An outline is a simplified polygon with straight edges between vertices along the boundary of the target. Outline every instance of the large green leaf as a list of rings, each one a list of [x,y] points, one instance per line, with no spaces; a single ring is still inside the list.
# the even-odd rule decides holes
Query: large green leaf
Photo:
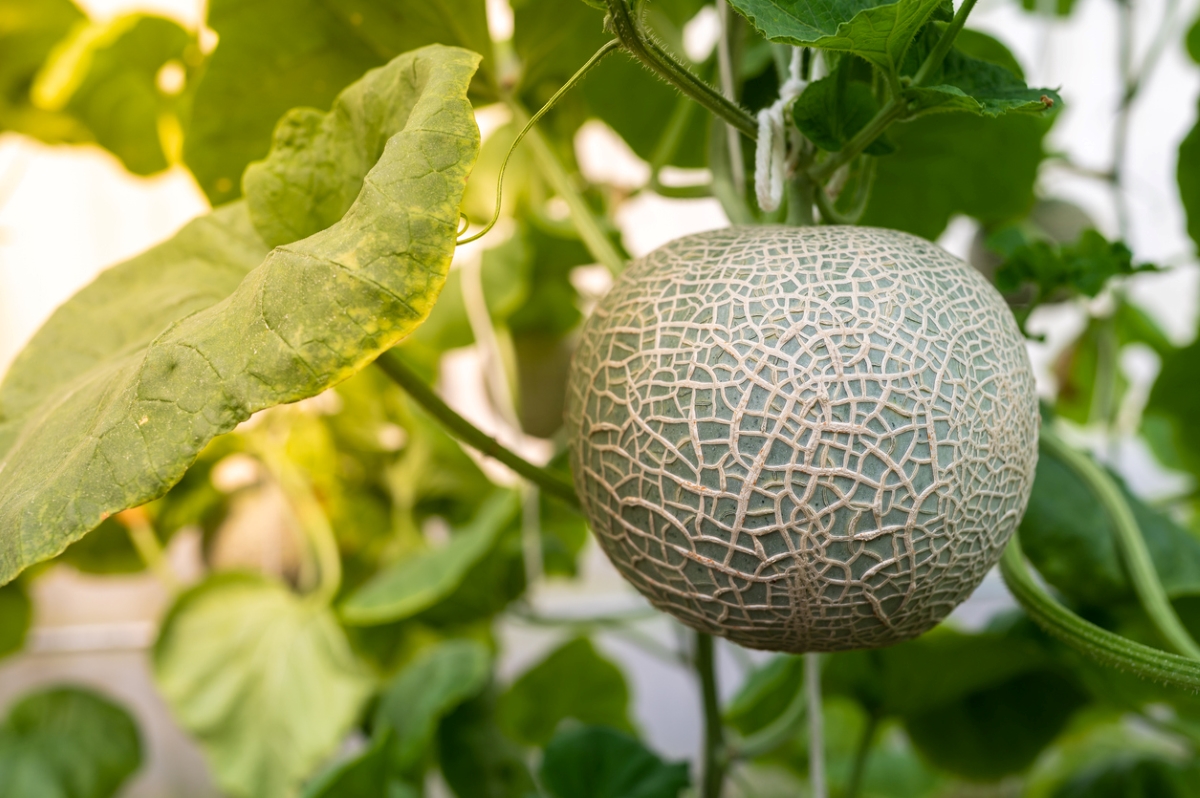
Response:
[[[1177,180],[1181,199],[1187,218],[1187,231],[1194,242],[1200,244],[1200,124],[1197,124],[1179,145],[1177,167]]]
[[[468,528],[454,535],[449,543],[442,547],[410,556],[383,570],[348,598],[341,608],[342,617],[350,624],[369,625],[393,622],[411,617],[433,606],[456,591],[470,570],[492,552],[500,534],[515,516],[519,507],[517,495],[509,490],[498,493],[483,506]]]
[[[479,694],[486,685],[490,676],[491,655],[482,644],[468,640],[452,640],[440,644],[424,652],[402,670],[385,690],[375,713],[375,734],[382,734],[386,729],[394,740],[389,750],[393,766],[402,772],[414,766],[426,752],[435,734],[438,720],[465,700]]]
[[[676,798],[690,783],[687,762],[665,763],[634,737],[608,728],[592,726],[572,729],[557,735],[546,747],[541,770],[543,784],[554,798]]]
[[[285,586],[249,575],[218,575],[183,594],[171,609],[154,650],[156,682],[179,722],[201,743],[222,790],[247,798],[286,798],[326,758],[332,754],[357,717],[373,683],[352,654],[344,634],[328,608],[291,593]]]
[[[71,0],[0,0],[0,96],[0,131],[13,130],[51,142],[87,140],[87,130],[68,114],[41,109],[32,104],[30,93],[36,75],[54,48],[74,27],[85,20],[83,13]]]
[[[1111,757],[1081,771],[1054,791],[1051,798],[1185,798],[1200,793],[1200,770],[1193,764],[1186,766],[1161,758],[1135,754]]]
[[[82,689],[62,687],[28,695],[15,704],[0,729],[0,795],[24,798],[110,798],[141,765],[141,743],[135,722],[124,709],[99,695]]]
[[[959,699],[919,710],[905,717],[905,728],[914,744],[929,761],[941,768],[970,779],[993,780],[1026,769],[1066,726],[1073,713],[1086,702],[1087,696],[1067,676],[1051,671],[1035,671],[1019,675],[1000,684],[970,693]]]
[[[438,728],[438,752],[443,777],[458,798],[528,798],[536,793],[531,775],[525,761],[525,752],[502,734],[495,720],[495,700],[491,689],[462,704],[443,719]]]
[[[32,618],[32,605],[21,582],[13,582],[0,588],[0,658],[21,650]]]
[[[730,0],[730,4],[749,19],[762,34],[772,41],[854,53],[889,71],[898,72],[905,55],[917,32],[944,0]]]
[[[119,157],[130,171],[144,175],[165,169],[178,152],[164,153],[163,133],[168,136],[167,146],[180,146],[180,96],[163,92],[157,84],[160,69],[170,61],[183,71],[188,48],[198,52],[192,36],[175,22],[161,17],[132,14],[78,27],[46,63],[33,88],[33,97],[38,106],[49,111],[65,111],[78,119],[96,141]]]
[[[362,93],[412,110],[388,117],[398,125],[357,199],[341,220],[311,237],[273,251],[259,267],[250,269],[265,249],[250,227],[244,205],[232,205],[188,226],[175,239],[108,272],[57,311],[16,360],[0,389],[0,582],[8,581],[24,567],[52,556],[113,513],[163,495],[209,441],[264,408],[313,396],[348,377],[413,330],[427,316],[445,279],[453,252],[463,186],[478,149],[478,130],[465,92],[479,56],[459,49],[431,46],[405,55],[363,77]]]
[[[997,223],[1023,215],[1034,203],[1033,187],[1043,155],[1042,140],[1049,127],[1045,119],[1023,115],[1009,115],[994,120],[963,113],[929,115],[891,129],[889,133],[897,152],[878,160],[876,179],[862,224],[903,230],[930,239],[936,239],[954,214],[966,214],[986,223]]]
[[[266,156],[276,122],[286,110],[299,106],[325,109],[341,89],[359,77],[363,72],[413,48],[433,43],[461,46],[491,58],[484,0],[351,0],[334,4],[317,0],[213,0],[209,3],[208,24],[219,33],[219,43],[208,63],[195,95],[191,122],[185,136],[184,159],[215,206],[238,196],[243,169],[252,161]]]
[[[587,724],[607,726],[632,732],[627,712],[629,695],[625,680],[619,668],[599,654],[587,638],[576,638],[550,653],[544,660],[527,671],[500,697],[496,712],[501,726],[514,739],[530,745],[545,745],[554,735],[562,721],[572,719]]]

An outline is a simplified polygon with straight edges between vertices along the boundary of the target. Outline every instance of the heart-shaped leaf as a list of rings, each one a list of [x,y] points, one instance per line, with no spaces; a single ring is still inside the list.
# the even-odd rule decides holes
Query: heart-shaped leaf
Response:
[[[217,575],[180,596],[166,619],[153,654],[157,684],[180,723],[201,743],[222,790],[246,798],[287,798],[318,765],[335,751],[372,689],[372,681],[355,658],[342,630],[327,607],[293,594],[283,585],[248,575]]]
[[[434,45],[409,53],[366,75],[334,113],[358,101],[389,105],[391,112],[360,116],[395,126],[372,134],[386,144],[349,211],[331,227],[271,253],[254,269],[266,249],[250,226],[245,205],[232,205],[187,226],[174,239],[104,274],[56,312],[14,363],[0,390],[0,584],[33,563],[52,557],[113,513],[159,497],[178,480],[206,443],[262,409],[312,396],[347,378],[412,331],[428,314],[444,282],[453,252],[465,180],[478,152],[479,136],[466,91],[480,57],[468,51]]]

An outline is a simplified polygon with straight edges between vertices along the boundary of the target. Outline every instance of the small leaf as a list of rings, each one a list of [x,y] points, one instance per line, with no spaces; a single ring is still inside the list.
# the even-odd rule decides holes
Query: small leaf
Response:
[[[200,742],[222,790],[247,798],[287,798],[337,747],[372,689],[372,682],[354,657],[343,633],[328,609],[292,594],[285,586],[247,575],[218,575],[181,595],[167,616],[154,651],[156,682],[178,721]]]
[[[111,798],[141,765],[141,743],[135,722],[123,708],[93,692],[77,688],[60,687],[24,696],[12,707],[0,730],[0,795],[16,798]]]
[[[21,582],[13,582],[0,587],[0,659],[20,650],[23,646],[30,625],[32,614],[32,605]]]
[[[546,745],[564,720],[572,719],[585,724],[609,726],[620,730],[633,731],[627,713],[629,694],[623,675],[615,665],[598,654],[587,638],[578,638],[563,645],[525,673],[498,699],[497,714],[501,726],[514,740],[531,745]]]
[[[164,143],[177,148],[181,141],[164,142],[161,133],[169,126],[179,132],[179,97],[162,92],[157,83],[160,71],[170,61],[183,72],[187,50],[197,48],[192,36],[176,22],[157,16],[130,14],[76,28],[47,61],[31,91],[38,106],[49,111],[67,111],[91,132],[97,143],[114,153],[134,174],[147,175],[166,169],[177,152],[164,152]]]
[[[405,771],[417,764],[428,748],[441,718],[464,701],[480,693],[489,681],[491,657],[484,645],[468,640],[450,640],[425,651],[399,673],[385,690],[375,713],[375,727],[377,735],[387,731],[392,741],[389,746],[389,758],[394,768]]]
[[[491,552],[500,534],[518,511],[517,494],[504,490],[488,501],[468,527],[455,535],[444,547],[410,556],[383,570],[348,598],[341,608],[341,616],[350,624],[369,625],[393,622],[410,617],[433,606],[458,588],[470,569]]]
[[[743,734],[749,734],[766,726],[783,712],[803,683],[803,658],[789,655],[778,655],[753,671],[727,706],[724,713],[727,722]]]
[[[759,31],[771,41],[854,53],[888,72],[898,73],[905,55],[917,32],[942,4],[942,0],[834,0],[827,2],[816,0],[730,0],[731,5],[750,20]]]
[[[207,24],[219,34],[219,44],[207,63],[195,95],[190,124],[185,134],[184,159],[214,206],[233,200],[240,194],[240,179],[246,165],[267,155],[276,121],[292,107],[326,109],[338,93],[370,68],[380,66],[404,52],[435,42],[476,51],[490,65],[491,55],[484,0],[350,0],[333,4],[316,0],[210,0]],[[491,79],[483,78],[478,87],[488,86]]]
[[[546,746],[541,771],[542,782],[554,798],[676,798],[690,783],[687,763],[665,763],[634,737],[605,727],[582,727],[561,732]]]
[[[0,62],[0,131],[11,130],[35,137],[48,142],[85,141],[90,138],[89,131],[70,115],[59,111],[50,111],[34,106],[30,94],[30,88],[39,70],[55,48],[76,25],[85,21],[84,13],[70,0],[0,0],[0,53],[4,54]]]
[[[986,117],[995,117],[1008,113],[1042,114],[1061,107],[1061,97],[1052,89],[1030,89],[1022,79],[1005,67],[969,56],[953,48],[946,56],[940,69],[926,87],[911,87],[905,93],[911,110],[916,114],[938,111],[966,111]]]
[[[1121,561],[1111,521],[1083,481],[1065,464],[1041,448],[1031,497],[1019,530],[1024,551],[1044,579],[1070,599],[1092,606],[1106,606],[1132,600],[1133,592]],[[1166,592],[1172,597],[1200,594],[1200,542],[1166,516],[1150,508],[1131,494],[1117,478],[1129,503]]]
[[[1158,269],[1150,264],[1133,264],[1131,251],[1122,241],[1110,242],[1094,229],[1084,231],[1074,244],[1055,245],[1049,242],[1040,240],[1027,243],[1016,248],[995,272],[995,284],[1001,292],[1010,293],[1028,285],[1035,289],[1035,298],[1030,309],[1040,300],[1051,297],[1067,288],[1071,294],[1095,297],[1112,278]]]
[[[855,134],[867,124],[880,108],[868,84],[859,81],[841,80],[839,75],[832,75],[809,84],[793,105],[793,118],[798,129],[817,146],[831,152],[839,150]],[[895,150],[885,137],[879,137],[865,150],[868,155],[885,155]]]
[[[315,395],[351,376],[418,326],[436,301],[453,253],[463,186],[478,149],[478,131],[465,91],[479,57],[462,50],[432,46],[403,56],[364,77],[362,82],[393,89],[389,101],[412,112],[389,120],[404,127],[379,133],[392,138],[355,203],[340,221],[316,235],[275,251],[250,271],[266,249],[248,225],[245,206],[236,203],[188,225],[174,239],[105,273],[57,311],[15,361],[0,388],[0,584],[34,562],[49,558],[112,514],[160,496],[177,481],[207,443],[261,409]]]
[[[997,39],[985,33],[967,28],[962,28],[954,39],[954,49],[967,56],[1001,66],[1023,81],[1025,80],[1024,70],[1008,47]]]

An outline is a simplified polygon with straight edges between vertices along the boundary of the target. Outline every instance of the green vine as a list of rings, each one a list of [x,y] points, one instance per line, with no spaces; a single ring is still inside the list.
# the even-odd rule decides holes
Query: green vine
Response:
[[[1000,561],[1001,572],[1008,588],[1032,619],[1048,633],[1099,664],[1129,672],[1141,678],[1194,692],[1200,690],[1200,662],[1140,644],[1088,622],[1054,600],[1034,578],[1026,564],[1018,536],[1014,534]]]
[[[1179,653],[1195,660],[1200,660],[1200,648],[1186,630],[1171,604],[1159,578],[1135,517],[1121,490],[1109,474],[1090,458],[1069,446],[1048,427],[1043,427],[1040,438],[1043,446],[1057,458],[1065,463],[1084,481],[1106,511],[1115,529],[1118,548],[1127,572],[1143,608],[1165,641]]]

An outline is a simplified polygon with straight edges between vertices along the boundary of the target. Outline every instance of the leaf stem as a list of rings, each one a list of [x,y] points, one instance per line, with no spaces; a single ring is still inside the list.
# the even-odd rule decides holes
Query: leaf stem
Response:
[[[891,98],[876,114],[873,118],[838,151],[809,170],[809,176],[815,181],[822,184],[832,176],[840,167],[849,163],[860,154],[894,122],[904,117],[907,113],[907,102],[901,98]]]
[[[925,86],[932,76],[939,68],[952,47],[959,32],[964,26],[967,19],[977,0],[964,0],[953,18],[919,68],[913,79],[913,86]]]
[[[681,91],[695,100],[715,115],[723,119],[752,141],[757,139],[757,122],[747,111],[696,76],[644,32],[628,6],[625,0],[606,0],[609,11],[608,18],[614,33],[626,49],[645,66]]]
[[[872,711],[868,717],[867,722],[859,739],[854,758],[851,772],[844,798],[856,798],[860,793],[872,745],[880,722],[880,716]]]
[[[717,690],[713,636],[697,631],[694,666],[700,679],[704,714],[704,744],[701,798],[720,798],[727,768],[725,753],[723,726]]]
[[[1043,427],[1040,438],[1043,446],[1055,457],[1069,466],[1088,486],[1110,518],[1116,532],[1117,545],[1127,572],[1143,608],[1163,639],[1177,652],[1193,659],[1200,660],[1200,648],[1186,630],[1171,604],[1159,578],[1135,517],[1121,490],[1109,474],[1089,457],[1069,446],[1050,429]]]
[[[572,485],[560,476],[527,461],[478,429],[451,408],[393,351],[389,350],[381,355],[375,362],[385,374],[402,388],[419,404],[445,427],[448,432],[461,441],[482,453],[499,461],[521,476],[536,484],[548,493],[574,507],[580,507],[580,503]]]
[[[138,507],[120,512],[117,518],[125,528],[131,542],[143,563],[163,584],[172,593],[180,589],[180,584],[166,557],[162,546],[144,508]]]
[[[1082,654],[1103,665],[1131,672],[1138,677],[1193,692],[1200,690],[1200,662],[1143,645],[1101,628],[1081,618],[1053,599],[1032,576],[1025,562],[1018,535],[1014,533],[1000,561],[1001,573],[1010,591],[1034,621],[1048,633]]]
[[[825,773],[825,757],[824,734],[820,672],[820,654],[816,652],[805,652],[804,657],[805,662],[804,673],[808,708],[809,730],[809,770],[812,798],[827,798],[828,794]]]
[[[246,436],[256,455],[267,469],[285,495],[297,520],[315,555],[318,571],[317,587],[311,594],[314,600],[323,605],[329,604],[337,594],[341,586],[342,572],[340,555],[335,534],[324,509],[313,491],[310,481],[287,457],[281,445],[275,445],[271,440],[255,440],[256,436]]]

